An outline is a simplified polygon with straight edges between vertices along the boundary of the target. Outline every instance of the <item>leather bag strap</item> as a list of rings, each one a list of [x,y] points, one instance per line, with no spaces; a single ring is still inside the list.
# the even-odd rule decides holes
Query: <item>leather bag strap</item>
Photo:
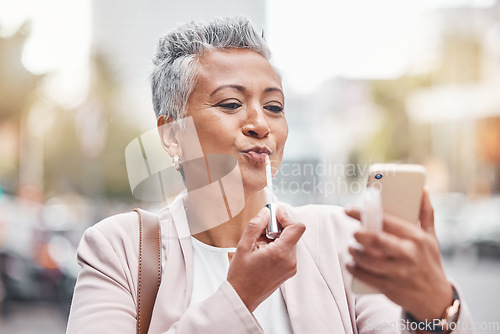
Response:
[[[161,279],[161,231],[157,216],[147,211],[137,208],[133,210],[136,211],[139,217],[139,263],[137,293],[137,334],[147,334],[151,320],[153,310]]]

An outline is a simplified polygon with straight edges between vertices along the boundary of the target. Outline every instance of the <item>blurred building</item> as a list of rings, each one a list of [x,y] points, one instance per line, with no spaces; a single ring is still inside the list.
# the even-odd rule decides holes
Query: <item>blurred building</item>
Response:
[[[356,161],[352,161],[352,153],[360,145],[372,136],[379,122],[377,112],[372,98],[369,80],[342,78],[332,78],[322,84],[318,90],[307,94],[299,94],[287,91],[285,111],[289,127],[289,135],[286,145],[284,159],[275,184],[281,199],[297,205],[310,203],[341,204],[351,203],[353,197],[360,195],[364,187],[352,181],[365,180],[368,168]]]
[[[416,91],[407,101],[409,115],[414,121],[431,125],[431,146],[429,155],[433,157],[435,165],[447,166],[448,175],[442,174],[449,179],[441,191],[458,191],[476,195],[487,195],[500,192],[500,98],[500,23],[500,1],[490,8],[466,8],[442,9],[434,13],[439,27],[437,31],[440,41],[436,48],[438,64],[434,64],[437,85]]]
[[[122,84],[122,103],[123,115],[134,123],[141,125],[143,129],[149,129],[155,125],[150,93],[149,76],[152,66],[152,60],[159,37],[169,30],[177,25],[194,20],[207,19],[218,16],[239,14],[248,16],[258,28],[265,27],[266,9],[264,0],[247,1],[221,0],[210,1],[198,0],[186,0],[182,1],[170,0],[146,0],[142,1],[130,0],[110,0],[108,1],[93,1],[93,40],[95,51],[104,55],[112,66],[114,73]]]

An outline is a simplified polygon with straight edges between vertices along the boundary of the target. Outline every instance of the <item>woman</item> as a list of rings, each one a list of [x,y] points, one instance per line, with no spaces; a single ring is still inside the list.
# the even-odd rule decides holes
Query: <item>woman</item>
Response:
[[[271,242],[263,236],[269,220],[266,191],[265,158],[269,157],[275,172],[281,163],[288,130],[284,110],[284,98],[280,77],[268,61],[270,54],[265,42],[246,18],[234,17],[181,26],[160,39],[152,81],[154,107],[162,143],[181,171],[188,190],[158,214],[162,229],[162,278],[150,326],[150,333],[357,333],[405,331],[400,327],[407,318],[425,320],[441,319],[456,297],[454,288],[445,276],[434,231],[432,207],[425,192],[420,218],[422,229],[392,217],[384,217],[384,231],[379,233],[360,230],[353,235],[363,248],[349,247],[348,241],[359,226],[356,220],[348,217],[341,208],[326,206],[309,206],[296,208],[283,204],[277,209],[277,218],[283,228],[280,237]],[[79,245],[78,256],[82,269],[76,286],[68,327],[68,333],[134,333],[136,324],[136,299],[138,260],[138,224],[135,212],[111,217],[88,229]],[[217,162],[210,162],[210,157],[227,157],[237,162],[237,172],[231,183],[218,177]],[[377,287],[384,294],[355,296],[350,287],[353,276]],[[463,325],[455,331],[467,332],[466,325],[471,328],[470,316],[458,293],[462,305],[452,320]],[[189,166],[189,161],[206,156],[206,164]],[[347,215],[359,219],[359,210],[348,210]],[[350,252],[354,262],[349,264]]]

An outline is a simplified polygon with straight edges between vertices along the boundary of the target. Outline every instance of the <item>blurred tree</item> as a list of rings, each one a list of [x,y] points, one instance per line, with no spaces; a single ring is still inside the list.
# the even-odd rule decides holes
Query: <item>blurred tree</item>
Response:
[[[452,30],[444,34],[441,45],[441,59],[439,68],[433,75],[436,83],[457,83],[478,81],[480,79],[481,71],[482,48],[480,39],[472,32]]]
[[[0,122],[15,119],[19,120],[21,117],[21,112],[26,109],[30,102],[35,88],[37,84],[42,78],[42,76],[35,76],[24,67],[21,61],[21,57],[26,40],[29,35],[31,28],[30,22],[25,22],[12,36],[4,38],[0,38]]]
[[[19,154],[23,143],[20,139],[21,133],[22,123],[35,98],[35,90],[37,85],[43,78],[43,76],[32,75],[23,65],[21,61],[22,54],[25,42],[30,33],[31,27],[31,22],[25,22],[13,35],[0,39],[0,142],[0,182],[8,191],[13,192],[18,188]]]
[[[373,102],[377,107],[381,120],[381,125],[376,133],[367,142],[361,143],[351,156],[351,161],[366,161],[368,160],[380,162],[409,162],[420,159],[414,155],[416,147],[429,146],[428,134],[430,130],[427,126],[418,126],[418,129],[411,126],[409,118],[406,112],[406,100],[411,93],[418,89],[432,85],[433,81],[433,75],[422,75],[418,76],[404,76],[395,80],[374,80],[370,82],[371,92]]]
[[[406,101],[409,96],[419,89],[427,88],[437,85],[478,81],[480,77],[482,53],[480,38],[466,31],[451,30],[442,35],[440,54],[440,63],[438,67],[432,68],[426,73],[415,75],[408,74],[394,80],[375,80],[370,83],[373,100],[379,110],[382,121],[382,126],[367,143],[361,143],[351,155],[351,162],[355,161],[408,162],[422,163],[431,154],[431,124],[415,124],[411,122],[406,111]]]
[[[76,191],[84,195],[95,199],[103,197],[112,198],[118,197],[123,200],[132,200],[126,169],[124,153],[126,145],[138,135],[137,130],[127,122],[120,121],[125,117],[119,107],[120,91],[120,86],[106,59],[96,52],[91,60],[91,79],[89,92],[85,101],[74,110],[67,110],[59,112],[58,120],[46,143],[45,166],[46,164],[45,183],[50,193]]]
[[[31,186],[39,187],[48,197],[70,192],[74,192],[93,198],[105,197],[132,200],[125,164],[124,150],[126,145],[139,134],[130,123],[121,121],[126,117],[120,107],[120,86],[106,59],[96,52],[90,61],[91,81],[87,97],[82,104],[74,108],[69,108],[58,104],[45,94],[43,89],[39,89],[50,75],[34,75],[25,68],[21,61],[24,44],[30,30],[30,23],[26,22],[13,36],[0,39],[0,184],[10,192],[16,192],[27,183]],[[41,180],[37,185],[39,172]]]

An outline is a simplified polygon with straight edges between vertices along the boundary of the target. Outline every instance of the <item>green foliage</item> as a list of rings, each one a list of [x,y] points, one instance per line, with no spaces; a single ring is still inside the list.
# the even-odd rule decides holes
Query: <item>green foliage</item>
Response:
[[[12,145],[18,145],[13,150],[31,152],[35,150],[41,150],[43,166],[29,165],[29,153],[27,161],[22,162],[21,155],[14,157],[14,162],[0,164],[0,184],[7,185],[11,192],[15,192],[18,187],[21,170],[43,170],[43,180],[34,186],[40,187],[47,197],[60,194],[73,192],[90,197],[102,197],[132,200],[125,164],[124,151],[127,144],[138,135],[137,130],[122,120],[124,116],[117,103],[120,98],[120,87],[105,58],[96,53],[91,58],[91,81],[89,93],[85,101],[79,106],[72,108],[59,105],[43,94],[39,88],[45,76],[35,76],[25,69],[21,61],[21,57],[25,41],[29,33],[29,24],[25,24],[17,33],[7,38],[0,38],[0,126],[8,123],[14,125]],[[32,107],[41,101],[54,118],[49,130],[41,135],[30,133],[29,117]],[[14,168],[5,168],[14,164]]]
[[[482,50],[480,42],[474,35],[456,31],[452,31],[443,35],[440,57],[440,66],[426,73],[415,75],[408,74],[393,80],[375,80],[370,82],[372,99],[380,114],[382,124],[379,129],[367,143],[361,143],[351,156],[351,161],[408,162],[422,163],[431,153],[431,124],[416,124],[411,122],[406,111],[406,101],[416,91],[443,84],[471,82],[479,80],[480,76]]]

